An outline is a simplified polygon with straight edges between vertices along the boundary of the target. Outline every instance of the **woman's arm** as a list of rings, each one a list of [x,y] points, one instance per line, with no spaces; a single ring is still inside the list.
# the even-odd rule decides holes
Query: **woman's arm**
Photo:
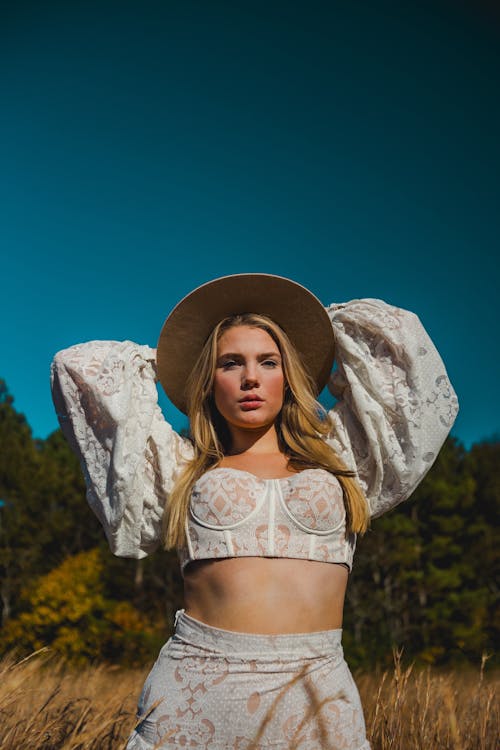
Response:
[[[328,388],[339,401],[330,412],[334,428],[328,441],[349,467],[355,470],[369,503],[371,516],[376,517],[408,498],[432,465],[454,422],[458,409],[458,401],[438,352],[415,314],[392,306],[374,298],[332,305],[328,308],[335,334],[337,368],[332,377]]]
[[[85,476],[88,502],[102,523],[111,549],[118,556],[142,558],[158,546],[164,504],[180,468],[190,456],[191,445],[179,436],[164,419],[157,401],[155,351],[147,346],[141,346],[129,341],[92,341],[58,352],[51,365],[51,384],[54,403],[62,430],[79,459]]]

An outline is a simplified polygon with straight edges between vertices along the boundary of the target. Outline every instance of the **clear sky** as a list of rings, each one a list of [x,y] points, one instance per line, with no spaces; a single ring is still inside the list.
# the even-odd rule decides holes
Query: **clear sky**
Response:
[[[374,296],[416,311],[440,350],[462,406],[453,432],[466,446],[500,432],[497,386],[499,374],[499,325],[500,21],[491,4],[480,2],[264,2],[122,1],[25,3],[21,0],[2,6],[0,25],[0,230],[2,280],[0,372],[37,437],[45,437],[57,427],[47,376],[52,355],[59,349],[90,339],[130,339],[155,346],[164,318],[180,297],[208,279],[234,272],[268,272],[288,276],[308,286],[325,303]],[[168,419],[179,429],[186,421],[162,396],[160,401]]]

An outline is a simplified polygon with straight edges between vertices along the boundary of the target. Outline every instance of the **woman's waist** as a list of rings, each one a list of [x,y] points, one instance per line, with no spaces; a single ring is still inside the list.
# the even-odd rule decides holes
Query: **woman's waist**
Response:
[[[252,558],[197,562],[194,567],[190,565],[185,580],[185,606],[187,614],[200,621],[214,627],[237,632],[272,635],[302,633],[339,629],[342,625],[343,605],[348,576],[348,570],[342,566],[308,561]]]

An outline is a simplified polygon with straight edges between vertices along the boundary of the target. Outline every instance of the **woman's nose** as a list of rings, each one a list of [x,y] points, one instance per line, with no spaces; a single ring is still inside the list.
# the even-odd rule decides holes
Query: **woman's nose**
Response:
[[[258,385],[258,378],[257,371],[255,367],[250,366],[245,368],[242,373],[242,387],[245,389],[249,389]]]

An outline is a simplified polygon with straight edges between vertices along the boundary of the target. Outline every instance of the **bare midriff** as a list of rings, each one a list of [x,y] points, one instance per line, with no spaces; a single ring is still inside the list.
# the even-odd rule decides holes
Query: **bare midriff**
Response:
[[[267,634],[302,633],[341,628],[344,600],[349,571],[345,565],[308,560],[283,558],[241,557],[194,561],[186,566],[184,580],[185,608],[186,614],[213,627],[240,632]]]

